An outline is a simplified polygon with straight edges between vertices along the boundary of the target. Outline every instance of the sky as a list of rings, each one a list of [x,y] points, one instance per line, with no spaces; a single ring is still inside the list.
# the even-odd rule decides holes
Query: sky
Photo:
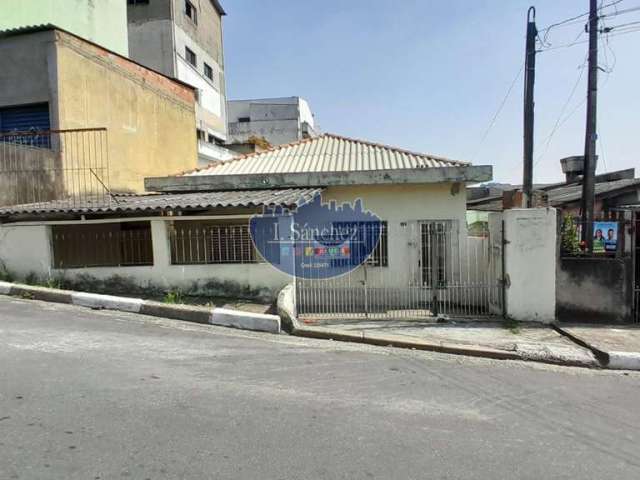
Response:
[[[225,74],[229,99],[301,96],[309,102],[321,131],[329,132],[494,167],[494,182],[522,183],[523,67],[527,8],[535,5],[538,30],[588,11],[588,0],[329,0],[223,0],[228,15],[224,21]],[[562,180],[559,158],[584,153],[587,38],[582,19],[550,29],[537,59],[535,95],[535,121],[534,182],[541,183]],[[598,105],[598,173],[639,166],[640,138],[640,32],[632,25],[601,36]],[[604,18],[606,27],[640,21],[640,10]],[[623,0],[602,10],[607,15],[640,6],[640,0]],[[602,0],[604,6],[616,0]]]

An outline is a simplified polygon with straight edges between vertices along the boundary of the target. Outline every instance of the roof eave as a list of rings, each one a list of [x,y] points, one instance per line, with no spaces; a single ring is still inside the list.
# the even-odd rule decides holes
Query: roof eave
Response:
[[[466,183],[474,183],[492,180],[492,166],[457,166],[417,169],[376,170],[343,172],[304,172],[260,174],[202,175],[195,175],[145,178],[145,189],[150,192],[181,192],[270,189],[279,188],[299,188],[341,186],[355,186],[389,184],[427,184],[461,182]]]

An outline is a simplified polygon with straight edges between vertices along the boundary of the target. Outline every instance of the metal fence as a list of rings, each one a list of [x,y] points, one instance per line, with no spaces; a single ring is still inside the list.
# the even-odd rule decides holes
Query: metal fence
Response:
[[[109,181],[108,137],[106,128],[18,132],[0,132],[0,206],[7,206],[27,204],[37,207],[47,202],[55,201],[57,207],[77,207],[82,205],[107,206],[110,202]]]
[[[502,235],[494,239],[486,229],[481,236],[468,237],[460,232],[458,222],[453,220],[408,222],[388,231],[388,263],[384,266],[366,262],[347,274],[329,279],[296,277],[296,303],[299,316],[308,319],[377,319],[422,318],[437,316],[499,316],[503,314]]]
[[[171,257],[172,264],[177,265],[210,264],[235,264],[254,263],[258,262],[258,256],[251,240],[248,224],[224,224],[202,221],[178,221],[169,226]]]
[[[633,265],[633,302],[634,300],[633,311],[634,319],[635,323],[640,323],[640,212],[634,212],[634,217],[632,225],[632,243]]]

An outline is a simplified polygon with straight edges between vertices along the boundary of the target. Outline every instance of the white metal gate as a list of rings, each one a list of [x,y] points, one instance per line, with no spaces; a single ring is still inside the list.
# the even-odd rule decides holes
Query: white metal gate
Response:
[[[311,278],[296,278],[296,309],[301,318],[373,319],[420,318],[436,316],[459,316],[470,317],[503,315],[502,230],[491,235],[488,228],[476,236],[466,236],[466,230],[462,234],[457,220],[402,222],[397,229],[392,228],[382,237],[374,257],[349,273],[331,279]]]

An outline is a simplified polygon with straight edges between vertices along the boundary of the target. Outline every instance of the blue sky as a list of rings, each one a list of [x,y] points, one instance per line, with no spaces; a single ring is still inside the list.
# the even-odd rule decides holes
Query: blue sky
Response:
[[[494,181],[520,183],[522,174],[522,75],[485,140],[481,142],[492,118],[522,66],[524,55],[525,14],[531,2],[522,0],[450,0],[446,2],[427,0],[228,0],[223,3],[228,14],[224,25],[227,92],[230,99],[301,95],[308,100],[322,130],[482,164],[494,164]],[[559,158],[583,153],[585,116],[586,72],[580,77],[588,45],[580,42],[575,46],[544,51],[537,56],[535,182],[547,182],[561,179]],[[639,166],[640,145],[639,31],[609,38],[608,48],[601,39],[601,66],[611,73],[600,73],[599,112],[599,172]],[[588,11],[588,0],[536,0],[538,29]],[[580,22],[550,30],[547,40],[553,48],[588,39]],[[611,26],[640,20],[640,11],[607,18],[606,25]],[[623,0],[614,7],[620,10],[640,6],[640,0]],[[547,139],[559,118],[562,123],[549,143]],[[614,6],[603,11],[613,14]],[[576,83],[574,96],[567,102]]]

